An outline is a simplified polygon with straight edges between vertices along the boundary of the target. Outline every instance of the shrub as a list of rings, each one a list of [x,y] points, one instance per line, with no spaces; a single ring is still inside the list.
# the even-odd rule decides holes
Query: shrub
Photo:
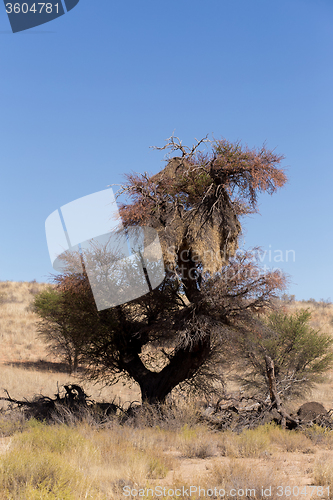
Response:
[[[219,448],[222,455],[232,458],[258,458],[265,452],[269,451],[270,441],[268,436],[262,426],[256,429],[246,430],[237,435],[230,431],[223,432],[220,438]]]
[[[217,449],[216,443],[212,441],[210,433],[204,428],[189,428],[186,424],[181,431],[181,442],[180,449],[183,455],[189,458],[199,458],[204,459],[213,455],[216,453]]]
[[[333,449],[333,431],[327,429],[315,424],[315,425],[304,430],[304,434],[309,438],[314,445],[320,445],[328,449]]]
[[[333,338],[328,334],[317,331],[309,326],[311,315],[310,311],[304,309],[289,315],[279,311],[275,312],[255,328],[251,335],[247,334],[242,336],[240,342],[244,355],[246,367],[248,368],[247,374],[235,377],[247,390],[264,398],[269,397],[269,392],[264,355],[270,356],[274,363],[277,388],[281,398],[301,396],[312,388],[315,383],[323,381],[325,372],[333,365]]]

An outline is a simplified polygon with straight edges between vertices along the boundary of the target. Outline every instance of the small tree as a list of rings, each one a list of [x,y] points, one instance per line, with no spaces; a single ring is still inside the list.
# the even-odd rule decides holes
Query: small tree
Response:
[[[41,317],[41,321],[38,326],[38,333],[49,346],[51,351],[58,355],[68,364],[70,373],[77,371],[78,365],[82,359],[86,344],[93,335],[96,327],[96,320],[98,317],[98,313],[87,277],[85,273],[72,272],[68,271],[64,280],[64,275],[54,277],[55,286],[43,291],[36,295],[33,304],[34,311]],[[73,269],[73,259],[70,259],[67,263],[69,269]]]
[[[307,310],[303,309],[293,314],[287,314],[282,311],[277,311],[269,315],[266,321],[253,327],[252,333],[243,334],[240,340],[241,350],[244,355],[248,371],[247,375],[238,376],[237,380],[248,390],[266,397],[269,395],[268,382],[266,370],[265,355],[267,355],[273,360],[278,393],[284,398],[301,396],[312,388],[315,383],[322,381],[325,373],[333,364],[333,340],[330,335],[316,331],[308,325],[312,314]]]
[[[81,332],[84,338],[83,357],[91,378],[109,383],[116,381],[119,376],[127,376],[139,384],[143,400],[153,403],[163,401],[174,388],[184,384],[195,384],[202,389],[212,390],[217,382],[223,382],[223,363],[226,359],[227,348],[232,346],[231,337],[242,328],[251,312],[257,312],[267,307],[272,297],[285,287],[285,278],[278,272],[262,273],[250,254],[236,255],[238,238],[241,230],[240,217],[257,210],[257,195],[261,192],[273,193],[286,182],[285,174],[278,166],[283,158],[264,147],[258,150],[252,150],[237,143],[233,144],[223,139],[212,144],[210,153],[200,152],[198,148],[205,140],[200,141],[191,148],[186,148],[179,140],[172,137],[164,148],[182,154],[169,160],[165,168],[155,176],[131,174],[127,176],[127,183],[118,191],[129,196],[132,202],[121,206],[122,221],[125,226],[148,226],[157,229],[162,247],[166,276],[161,285],[146,295],[131,302],[98,312],[91,303],[86,304],[88,281],[85,273],[77,274],[71,270],[57,277],[57,293],[61,295],[62,313],[66,321],[62,328],[71,325],[70,332]],[[43,318],[55,323],[50,310]]]

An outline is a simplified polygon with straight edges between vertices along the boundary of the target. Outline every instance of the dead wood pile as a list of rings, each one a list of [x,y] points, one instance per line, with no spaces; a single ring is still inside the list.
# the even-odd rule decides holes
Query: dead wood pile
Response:
[[[315,424],[327,429],[333,430],[333,422],[332,415],[333,409],[328,411],[321,405],[315,402],[307,403],[301,406],[295,415],[289,415],[285,412],[278,411],[275,404],[271,402],[256,401],[245,397],[227,397],[217,402],[215,406],[208,407],[202,414],[201,421],[218,430],[231,430],[238,433],[245,429],[253,429],[261,425],[268,423],[275,423],[287,429],[302,429],[313,426]],[[312,409],[311,413],[308,409]]]
[[[284,407],[277,388],[273,359],[266,354],[265,359],[267,380],[269,391],[269,401],[256,401],[245,398],[225,398],[223,403],[220,399],[214,408],[207,409],[202,418],[207,423],[214,426],[219,429],[230,429],[239,433],[244,429],[252,429],[262,424],[273,422],[279,424],[283,428],[293,429],[309,427],[315,424],[328,429],[333,430],[333,420],[331,416],[333,409],[327,411],[320,403],[314,402],[306,403],[300,407],[295,415],[289,414]]]
[[[68,421],[74,418],[79,419],[84,417],[90,414],[100,421],[115,414],[120,407],[113,402],[109,403],[98,403],[90,399],[80,386],[75,384],[63,386],[65,393],[61,396],[59,389],[54,399],[41,395],[37,395],[32,401],[24,400],[17,400],[12,398],[6,390],[7,397],[1,397],[0,400],[10,402],[8,410],[19,408],[27,418],[33,418],[43,421],[51,421],[58,420]]]

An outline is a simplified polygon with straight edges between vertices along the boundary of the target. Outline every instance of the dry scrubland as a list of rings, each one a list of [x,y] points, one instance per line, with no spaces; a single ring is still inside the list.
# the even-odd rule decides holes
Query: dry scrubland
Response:
[[[3,438],[3,447],[0,459],[0,499],[7,499],[99,499],[108,500],[126,498],[123,494],[124,485],[132,489],[163,487],[170,489],[195,486],[207,489],[216,487],[227,492],[234,488],[241,492],[233,498],[243,498],[242,489],[255,489],[255,498],[261,498],[261,488],[272,488],[272,499],[289,498],[288,494],[278,495],[280,486],[293,488],[300,498],[310,498],[310,488],[307,496],[300,493],[306,485],[333,485],[333,435],[322,432],[319,428],[309,430],[307,434],[285,431],[273,426],[266,426],[237,435],[228,432],[214,433],[203,427],[192,426],[184,423],[188,416],[188,411],[177,419],[178,426],[171,422],[163,428],[121,426],[111,420],[105,428],[96,428],[87,422],[72,426],[58,425],[49,426],[33,421],[22,424],[11,437]],[[168,498],[187,498],[186,495],[168,495]]]
[[[7,389],[11,395],[17,399],[25,398],[31,398],[36,394],[44,394],[52,397],[57,390],[57,384],[80,383],[78,378],[68,375],[66,366],[62,364],[58,358],[49,354],[44,343],[38,337],[36,333],[38,318],[31,310],[31,303],[35,294],[44,289],[47,285],[34,282],[0,282],[0,333],[1,347],[0,354],[1,374],[0,389]],[[124,387],[121,383],[115,388],[106,388],[85,383],[86,392],[94,399],[110,401],[115,397],[122,403],[140,399],[140,391],[134,387]]]
[[[333,490],[333,433],[314,427],[304,432],[288,431],[269,425],[237,435],[229,432],[215,432],[197,424],[196,404],[187,402],[171,412],[167,420],[162,422],[148,407],[135,425],[120,425],[116,418],[99,426],[87,417],[86,421],[69,425],[46,425],[32,420],[28,423],[15,415],[10,417],[0,416],[0,499],[31,500],[121,499],[131,497],[123,495],[123,487],[128,485],[131,489],[165,487],[167,498],[189,498],[185,495],[172,495],[171,489],[194,486],[204,489],[212,488],[225,489],[226,494],[234,487],[237,493],[232,497],[238,500],[246,497],[246,489],[255,489],[256,498],[261,498],[261,490],[272,487],[271,499],[297,499],[316,498],[327,498],[327,485]],[[59,360],[48,355],[44,345],[36,336],[37,319],[29,308],[33,295],[43,288],[44,284],[0,282],[1,388],[7,389],[14,398],[31,398],[37,393],[53,396],[59,384],[80,382],[65,372]],[[333,305],[325,304],[292,302],[285,305],[291,312],[304,306],[311,310],[313,327],[333,334]],[[122,403],[140,398],[136,387],[105,388],[84,384],[86,391],[93,399],[111,401],[114,397]],[[308,400],[316,400],[329,409],[333,406],[333,372],[330,372],[326,383],[317,386]],[[324,490],[310,490],[309,485],[324,486]]]

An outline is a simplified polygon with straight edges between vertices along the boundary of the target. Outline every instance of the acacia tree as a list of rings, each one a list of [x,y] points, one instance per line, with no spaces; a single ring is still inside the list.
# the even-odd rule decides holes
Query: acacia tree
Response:
[[[148,226],[156,229],[162,246],[166,277],[161,285],[135,301],[99,312],[91,308],[83,356],[91,377],[113,382],[120,376],[128,376],[139,384],[143,399],[152,403],[164,401],[167,395],[180,384],[199,382],[202,389],[212,382],[222,381],[221,365],[226,358],[226,346],[233,346],[229,339],[240,329],[244,329],[253,312],[259,312],[267,306],[274,294],[285,287],[286,279],[278,272],[262,272],[250,253],[237,255],[238,240],[241,230],[240,217],[257,211],[257,197],[260,192],[273,193],[286,182],[286,177],[279,165],[283,158],[264,146],[258,150],[252,150],[237,143],[231,143],[223,139],[210,144],[209,152],[203,153],[200,149],[206,138],[190,148],[184,147],[179,139],[171,137],[163,148],[182,155],[171,158],[164,169],[156,175],[130,174],[118,194],[127,194],[130,201],[119,208],[124,226]],[[70,272],[57,277],[59,293],[67,292],[67,301],[64,305],[69,315],[79,292]]]
[[[44,290],[35,296],[33,306],[34,311],[40,316],[41,320],[38,324],[37,329],[39,335],[48,345],[51,351],[56,354],[67,363],[70,373],[76,372],[80,362],[84,361],[83,355],[86,344],[93,335],[97,327],[96,318],[98,318],[97,311],[92,292],[87,277],[85,273],[75,272],[73,270],[61,275],[54,276],[55,287]],[[68,260],[67,264],[69,268]]]

